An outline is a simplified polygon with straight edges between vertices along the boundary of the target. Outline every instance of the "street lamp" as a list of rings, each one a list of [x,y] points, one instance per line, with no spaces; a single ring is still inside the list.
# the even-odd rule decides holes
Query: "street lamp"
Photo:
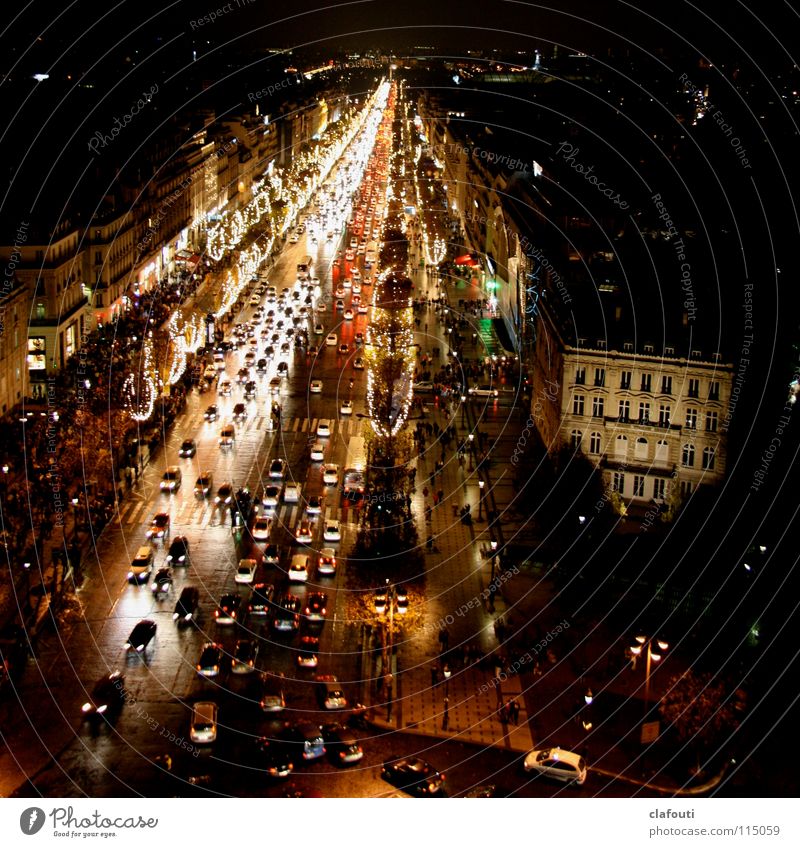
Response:
[[[471,472],[474,470],[473,460],[474,444],[474,433],[470,432],[468,436],[469,446],[469,464],[468,471]]]
[[[494,582],[495,573],[495,569],[497,550],[498,542],[494,539],[490,540],[491,556],[491,571],[490,582]]]
[[[652,663],[656,663],[660,661],[664,652],[669,648],[669,644],[664,640],[650,637],[640,634],[635,637],[636,644],[631,646],[630,650],[634,657],[638,657],[646,649],[645,707],[645,713],[646,715],[649,701],[651,669]]]
[[[482,521],[482,512],[484,493],[484,487],[485,483],[483,479],[478,480],[479,490],[479,508],[478,521]]]
[[[461,419],[462,426],[465,425],[466,401],[466,396],[462,393],[460,397],[462,412],[462,421]]]
[[[449,680],[452,673],[449,664],[445,663],[442,670],[445,681],[445,685],[444,708],[442,728],[447,730],[449,723]]]

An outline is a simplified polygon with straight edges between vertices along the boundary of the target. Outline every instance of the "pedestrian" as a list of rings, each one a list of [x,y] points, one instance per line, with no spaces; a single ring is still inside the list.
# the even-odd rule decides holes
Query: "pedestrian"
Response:
[[[507,704],[503,703],[497,710],[500,721],[504,728],[507,728],[508,717],[508,713]]]
[[[510,701],[510,715],[511,719],[515,726],[517,726],[519,722],[520,706],[518,701],[516,698]]]

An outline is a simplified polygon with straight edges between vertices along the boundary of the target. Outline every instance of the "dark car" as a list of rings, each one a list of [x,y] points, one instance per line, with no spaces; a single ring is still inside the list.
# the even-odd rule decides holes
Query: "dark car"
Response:
[[[313,592],[308,595],[305,611],[306,618],[310,621],[324,621],[327,614],[327,610],[328,596],[323,592]]]
[[[182,443],[179,453],[180,457],[184,458],[193,457],[196,453],[196,443],[194,439],[185,439]]]
[[[279,735],[280,740],[286,743],[294,760],[303,761],[312,761],[325,755],[326,749],[321,729],[318,725],[304,722],[292,725],[287,724]]]
[[[265,564],[278,565],[280,561],[280,551],[278,546],[273,543],[268,543],[264,549],[263,560]]]
[[[156,622],[146,619],[136,624],[129,637],[125,645],[127,649],[142,653],[155,635],[157,628]]]
[[[195,618],[197,614],[199,603],[199,590],[191,586],[185,586],[182,590],[173,613],[173,620],[180,625],[189,622]]]
[[[257,393],[257,386],[255,381],[250,380],[245,384],[244,389],[244,395],[245,399],[251,399],[256,397]]]
[[[301,601],[299,597],[291,594],[285,594],[277,605],[273,619],[273,628],[279,631],[294,631],[298,629],[300,624],[300,618],[299,611],[301,607]]]
[[[169,567],[163,567],[157,572],[151,585],[151,590],[156,598],[160,598],[166,595],[171,590],[173,581],[171,571]]]
[[[213,614],[218,625],[228,625],[235,624],[240,617],[241,603],[242,598],[238,595],[230,594],[226,594],[221,597],[220,603]]]
[[[243,403],[236,403],[233,408],[233,420],[243,420],[247,418],[247,406]]]
[[[250,380],[250,375],[249,368],[244,367],[238,370],[237,377],[237,381],[240,385],[245,383]]]
[[[361,760],[364,754],[363,749],[350,729],[339,724],[323,725],[323,735],[330,757],[335,764],[342,765],[352,764]]]
[[[219,487],[215,500],[216,504],[220,507],[231,504],[233,497],[232,483],[226,482]]]
[[[256,364],[256,371],[261,374],[266,373],[267,369],[267,358],[260,358]]]
[[[106,717],[119,713],[125,701],[125,691],[124,687],[125,677],[118,670],[101,677],[94,686],[89,698],[82,706],[82,714],[85,719],[102,716]]]
[[[216,405],[211,405],[206,408],[204,415],[204,419],[207,421],[216,421],[218,416],[218,409]]]
[[[206,642],[203,647],[200,657],[196,666],[198,673],[207,677],[216,677],[222,669],[223,649],[221,645],[213,642]]]
[[[257,767],[264,770],[268,776],[275,778],[287,778],[292,774],[294,767],[291,745],[277,739],[259,738],[256,743],[257,759]]]
[[[185,536],[179,535],[174,537],[169,547],[166,559],[167,564],[174,566],[188,566],[189,562],[189,539]]]
[[[195,498],[204,499],[210,496],[213,486],[213,474],[209,471],[204,471],[197,479],[194,489]]]
[[[259,650],[257,642],[252,639],[239,639],[236,643],[232,663],[232,672],[235,674],[244,674],[254,672]]]
[[[166,512],[158,512],[153,518],[146,534],[147,539],[164,539],[170,535],[170,515]]]
[[[418,796],[432,796],[438,793],[444,787],[445,775],[440,773],[428,763],[420,758],[414,756],[384,761],[382,769],[382,776],[388,781],[394,785]]]
[[[288,363],[284,361],[279,361],[277,368],[277,373],[284,375],[288,373]]]
[[[274,586],[267,583],[258,583],[253,586],[248,603],[248,611],[251,615],[263,617],[269,615],[273,606],[272,600],[274,593]]]

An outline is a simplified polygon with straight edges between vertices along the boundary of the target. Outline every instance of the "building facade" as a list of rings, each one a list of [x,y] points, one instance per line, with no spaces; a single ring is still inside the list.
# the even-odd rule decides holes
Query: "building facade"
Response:
[[[6,414],[27,396],[27,322],[30,311],[29,288],[13,275],[5,278],[0,289],[0,414]]]

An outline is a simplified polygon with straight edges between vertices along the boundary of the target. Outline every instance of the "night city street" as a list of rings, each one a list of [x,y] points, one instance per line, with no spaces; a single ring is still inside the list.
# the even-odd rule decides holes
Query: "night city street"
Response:
[[[494,836],[495,821],[470,800],[508,797],[535,804],[537,836],[580,842],[616,826],[615,844],[750,837],[789,842],[800,785],[789,741],[798,717],[796,487],[800,342],[796,289],[796,148],[800,71],[781,35],[798,27],[794,10],[679,4],[666,8],[569,0],[553,10],[507,2],[298,4],[284,10],[251,0],[221,6],[125,4],[106,10],[34,0],[3,29],[6,181],[0,211],[0,541],[0,798],[23,835],[138,837],[124,829],[152,829],[157,839],[244,833],[256,799],[332,798],[324,814],[340,831],[353,812],[344,799],[468,798],[444,835],[472,845]],[[384,835],[381,804],[359,804],[358,844],[432,832],[439,816],[425,811]],[[263,834],[276,839],[316,824],[273,806]],[[196,804],[228,797],[224,819]]]

